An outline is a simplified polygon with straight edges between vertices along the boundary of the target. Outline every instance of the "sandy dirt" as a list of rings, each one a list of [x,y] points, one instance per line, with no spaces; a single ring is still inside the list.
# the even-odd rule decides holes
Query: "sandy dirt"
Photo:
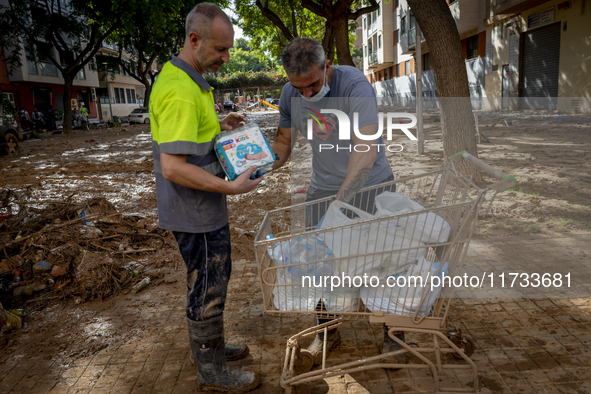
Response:
[[[516,237],[544,234],[588,232],[591,228],[591,115],[574,115],[558,120],[556,113],[479,113],[480,131],[492,142],[478,145],[481,159],[516,178],[520,181],[516,189],[499,194],[491,211],[484,213],[477,225],[475,239],[492,239],[497,236],[512,235]],[[70,135],[42,134],[43,140],[23,142],[18,156],[0,156],[0,190],[30,188],[30,201],[63,201],[70,196],[72,201],[80,202],[92,197],[105,197],[121,212],[154,221],[156,217],[156,203],[149,127],[144,124],[103,130],[77,131]],[[150,304],[149,300],[129,297],[129,284],[120,291],[127,301],[129,309],[112,311],[116,318],[106,337],[101,334],[103,322],[94,320],[94,313],[110,308],[110,300],[85,302],[77,298],[58,299],[27,315],[25,327],[9,335],[9,343],[0,358],[0,362],[8,362],[13,355],[43,354],[49,359],[69,362],[94,353],[112,344],[128,341],[139,334],[137,326],[131,331],[128,316],[141,304]],[[229,197],[234,259],[254,260],[253,240],[265,213],[272,209],[303,201],[310,173],[311,149],[304,139],[298,139],[292,162],[276,172],[266,175],[257,190],[243,195]],[[438,167],[443,161],[441,126],[435,113],[425,117],[425,155],[417,156],[415,143],[402,136],[392,142],[404,145],[402,153],[389,153],[388,157],[397,178],[419,174]],[[184,279],[184,267],[179,255],[173,248],[146,257],[140,262],[155,279],[152,286],[168,286],[175,299],[182,295],[181,284]],[[251,120],[257,122],[272,142],[274,138],[278,115],[261,116],[251,115]],[[251,295],[246,293],[239,296],[247,300]],[[505,127],[504,120],[512,120],[512,124]],[[27,308],[35,303],[18,304]],[[171,234],[163,234],[169,241]]]

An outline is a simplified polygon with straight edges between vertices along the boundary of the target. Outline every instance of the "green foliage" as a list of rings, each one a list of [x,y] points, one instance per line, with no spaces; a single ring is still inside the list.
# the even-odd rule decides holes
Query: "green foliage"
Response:
[[[21,43],[23,42],[29,59],[43,60],[52,63],[64,75],[74,76],[85,65],[91,60],[94,55],[96,46],[118,26],[122,23],[126,10],[135,1],[111,0],[68,0],[64,1],[44,0],[8,0],[5,4],[0,6],[0,47],[11,49],[5,53],[7,62],[11,71],[21,65],[20,58],[23,49]],[[54,47],[58,53],[57,57],[53,49]]]
[[[238,72],[217,78],[206,75],[205,77],[209,84],[216,89],[231,89],[270,86],[282,86],[288,82],[286,74],[281,71],[273,71],[263,70],[265,71],[253,72]]]
[[[219,69],[218,73],[222,75],[239,71],[253,71],[255,72],[273,68],[273,62],[262,52],[252,48],[249,41],[243,38],[239,38],[234,42],[234,47],[230,49],[230,62],[224,65]]]
[[[286,36],[284,32],[264,16],[256,4],[256,0],[234,0],[234,11],[240,16],[236,23],[243,29],[244,35],[251,38],[250,44],[252,48],[267,52],[268,57],[278,61],[283,49],[293,37],[307,37],[322,41],[325,27],[325,19],[300,6],[299,1],[289,0],[262,1],[272,12],[279,17],[291,37]]]

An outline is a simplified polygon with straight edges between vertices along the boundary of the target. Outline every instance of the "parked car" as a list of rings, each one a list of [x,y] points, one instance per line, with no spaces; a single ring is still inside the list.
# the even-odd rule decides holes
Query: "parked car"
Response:
[[[270,101],[270,104],[277,106],[279,105],[280,99],[272,99],[274,100]]]
[[[8,154],[14,154],[18,153],[19,147],[19,143],[22,139],[22,133],[16,113],[13,108],[7,108],[7,105],[5,101],[4,105],[0,105],[0,150]],[[2,96],[1,91],[0,93],[0,99]]]
[[[220,106],[219,108],[218,104],[214,104],[215,109],[216,113],[219,113],[220,111]]]
[[[225,110],[231,110],[235,111],[238,110],[238,106],[235,104],[230,100],[223,102],[224,111]]]
[[[150,118],[149,109],[147,108],[138,108],[134,110],[129,114],[129,119],[130,123],[144,123],[149,124],[150,122]]]

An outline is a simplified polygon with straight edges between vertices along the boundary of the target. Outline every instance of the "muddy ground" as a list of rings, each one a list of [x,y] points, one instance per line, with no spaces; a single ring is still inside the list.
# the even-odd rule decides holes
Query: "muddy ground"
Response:
[[[498,195],[492,210],[483,214],[477,225],[475,239],[492,241],[499,236],[530,237],[533,233],[549,236],[566,232],[588,233],[591,229],[591,115],[572,115],[560,118],[556,114],[529,112],[479,113],[480,130],[492,143],[483,142],[478,146],[481,159],[520,180],[517,188]],[[92,197],[104,197],[125,215],[134,216],[153,222],[156,218],[156,202],[149,126],[132,125],[104,130],[76,131],[71,135],[42,133],[42,140],[22,142],[18,156],[0,156],[0,189],[30,189],[30,201],[63,201],[69,197],[78,203]],[[126,342],[138,335],[140,330],[136,325],[131,331],[130,315],[141,308],[154,307],[149,299],[128,296],[129,285],[120,292],[129,305],[127,309],[113,310],[108,334],[104,334],[104,322],[94,320],[94,315],[115,305],[110,300],[86,302],[78,298],[56,299],[36,311],[32,303],[15,305],[30,310],[24,327],[8,336],[9,342],[0,355],[0,363],[9,362],[14,357],[43,354],[46,358],[66,364],[94,353],[112,344]],[[309,176],[310,148],[302,138],[297,142],[292,164],[266,176],[256,191],[243,195],[229,197],[233,243],[233,259],[254,260],[253,239],[266,212],[272,209],[302,201]],[[425,155],[417,156],[415,144],[402,136],[391,142],[402,144],[405,149],[400,153],[388,153],[396,178],[422,173],[438,167],[443,161],[441,125],[437,114],[428,114],[425,119]],[[177,252],[170,250],[135,257],[138,263],[154,274],[156,281],[152,285],[170,289],[171,298],[176,299],[183,296],[180,284],[184,279],[183,264]],[[272,140],[278,115],[250,115],[251,120],[257,122]],[[236,296],[247,299],[253,295],[244,293]],[[504,120],[512,120],[511,125],[504,126]],[[172,240],[170,233],[164,235],[168,241]]]

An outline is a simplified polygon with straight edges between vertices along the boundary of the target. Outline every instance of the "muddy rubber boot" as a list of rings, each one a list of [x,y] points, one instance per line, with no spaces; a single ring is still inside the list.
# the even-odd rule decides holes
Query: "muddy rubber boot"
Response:
[[[307,351],[311,353],[314,359],[314,365],[320,364],[322,363],[322,359],[324,339],[324,332],[317,334],[317,335],[312,343],[308,346]],[[327,343],[326,347],[328,352],[340,344],[340,334],[338,330],[328,330],[327,333]],[[328,359],[328,353],[327,356]]]
[[[217,391],[231,393],[241,393],[249,391],[257,387],[260,382],[260,376],[252,372],[243,371],[231,368],[226,365],[225,346],[223,331],[223,316],[219,316],[214,318],[203,321],[195,321],[187,319],[191,349],[198,370],[197,379],[201,389],[207,391]]]
[[[235,361],[240,360],[246,357],[249,353],[249,349],[247,345],[243,343],[238,343],[236,344],[225,344],[225,357],[227,362]],[[191,353],[191,362],[195,365],[195,361],[193,353]]]
[[[399,350],[404,349],[404,347],[391,338],[388,334],[388,327],[384,324],[384,344],[382,354],[393,352]],[[380,360],[379,363],[405,364],[407,363],[407,359],[406,354],[398,354]],[[396,331],[392,334],[399,339],[405,342],[405,336],[403,331],[396,332]]]

